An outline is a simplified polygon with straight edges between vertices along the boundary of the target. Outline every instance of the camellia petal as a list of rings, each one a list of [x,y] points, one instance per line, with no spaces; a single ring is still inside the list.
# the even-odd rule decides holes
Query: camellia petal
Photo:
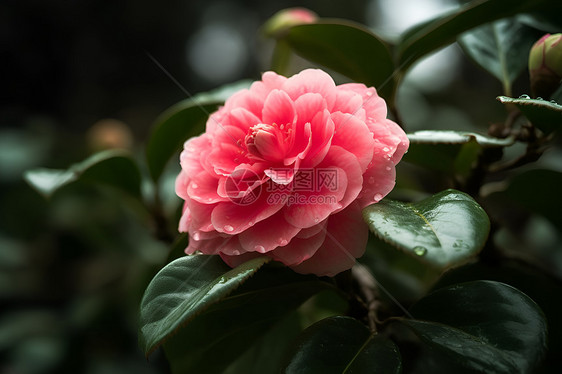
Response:
[[[368,235],[368,229],[362,220],[361,209],[357,203],[353,203],[346,209],[336,214],[330,216],[326,230],[325,240],[312,257],[293,267],[295,271],[305,274],[309,273],[313,273],[320,276],[333,276],[352,267],[355,263],[357,258],[363,255],[367,243]]]
[[[285,246],[299,233],[300,229],[287,222],[282,212],[279,212],[269,218],[258,223],[239,234],[240,243],[244,250],[250,252],[255,251],[263,253],[271,251],[280,246]]]
[[[340,146],[345,149],[354,154],[361,166],[363,173],[367,168],[373,156],[374,144],[373,135],[365,123],[352,115],[346,113],[336,112],[331,115],[331,117],[335,125],[335,131],[331,146]],[[350,126],[354,131],[346,131],[346,126]]]

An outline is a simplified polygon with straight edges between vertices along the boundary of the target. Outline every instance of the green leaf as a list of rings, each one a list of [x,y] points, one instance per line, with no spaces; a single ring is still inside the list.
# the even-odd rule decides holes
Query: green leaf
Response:
[[[288,268],[273,263],[267,265],[231,294],[204,311],[186,326],[164,343],[164,350],[174,373],[209,373],[222,372],[238,359],[260,339],[310,297],[323,290],[335,290],[333,284],[313,276],[306,276],[298,274]]]
[[[155,349],[181,326],[186,324],[209,307],[227,296],[244,282],[270,259],[266,257],[262,257],[251,260],[231,270],[218,256],[210,256],[196,255],[182,257],[168,264],[156,275],[147,288],[143,297],[140,308],[140,325],[139,344],[147,355]]]
[[[442,272],[438,269],[432,266],[427,266],[427,263],[419,261],[418,256],[414,257],[401,250],[397,250],[394,246],[378,238],[376,235],[372,234],[369,239],[365,253],[359,260],[362,264],[366,265],[372,274],[376,275],[376,281],[382,284],[391,295],[402,303],[410,305],[414,302],[425,296],[437,279],[441,276]],[[392,308],[396,307],[384,292],[380,296],[381,301],[387,301]],[[400,313],[399,308],[395,312]]]
[[[69,184],[80,180],[88,182],[99,183],[119,188],[131,194],[136,197],[140,197],[140,189],[141,177],[140,172],[136,163],[131,156],[129,152],[121,150],[107,150],[95,154],[80,163],[72,165],[68,170],[40,168],[31,170],[24,173],[24,179],[38,192],[47,198],[53,195],[56,191]]]
[[[180,151],[184,142],[189,138],[204,132],[206,122],[210,114],[216,110],[229,97],[234,93],[238,91],[249,87],[250,81],[241,81],[206,93],[202,93],[174,105],[161,114],[155,122],[154,128],[148,142],[146,150],[146,155],[150,174],[155,181],[159,179],[165,166],[169,160],[176,152]]]
[[[328,20],[313,24],[293,26],[287,34],[286,39],[293,50],[299,55],[313,62],[317,63],[344,75],[354,80],[376,88],[381,96],[388,99],[392,92],[394,84],[391,79],[394,69],[394,65],[387,46],[384,42],[366,28],[352,22],[341,20]]]
[[[403,72],[419,59],[429,53],[454,42],[457,36],[473,28],[492,21],[519,13],[543,8],[548,5],[549,0],[483,0],[481,1],[473,1],[461,7],[455,11],[415,26],[408,30],[403,34],[400,42],[397,47],[398,53],[398,64]]]
[[[511,94],[511,84],[521,73],[527,67],[529,51],[534,42],[540,38],[542,33],[519,22],[513,18],[511,19],[504,19],[479,27],[461,35],[458,41],[464,52],[474,60],[479,65],[497,78],[503,85],[505,94]]]
[[[370,228],[378,237],[397,248],[437,267],[443,269],[459,265],[466,262],[480,251],[486,242],[490,228],[490,222],[486,213],[468,194],[453,190],[446,190],[416,203],[406,203],[385,199],[364,209],[363,216]]]
[[[350,317],[332,317],[323,320],[307,328],[301,335],[294,346],[290,358],[283,371],[288,374],[295,373],[317,374],[344,373],[368,373],[395,374],[401,372],[401,360],[399,352],[394,343],[381,335],[372,334],[367,327],[357,320]]]
[[[473,163],[484,148],[504,147],[511,146],[514,142],[513,138],[500,139],[490,137],[475,133],[468,132],[433,130],[425,130],[407,134],[410,141],[410,147],[404,157],[405,161],[431,169],[450,174],[456,174],[466,175],[470,170]]]
[[[496,97],[503,104],[512,104],[516,106],[534,126],[548,134],[562,127],[562,106],[553,101],[548,101],[540,99],[531,99],[526,95],[524,95],[519,98],[512,98],[504,96]]]
[[[546,350],[547,327],[541,310],[531,299],[517,289],[502,283],[487,281],[477,281],[455,285],[435,291],[421,300],[410,311],[416,319],[401,319],[401,323],[413,330],[423,343],[429,346],[431,350],[441,354],[461,369],[493,374],[524,373],[531,373]]]
[[[446,273],[435,287],[441,288],[452,284],[483,279],[506,283],[520,290],[530,297],[538,304],[545,315],[548,327],[548,351],[544,362],[546,367],[559,369],[562,364],[562,358],[558,352],[562,352],[562,310],[562,304],[554,295],[562,295],[562,283],[556,279],[548,276],[547,272],[528,266],[521,262],[503,261],[498,264],[485,264],[481,262],[464,266]],[[558,370],[547,371],[543,372],[557,372]]]

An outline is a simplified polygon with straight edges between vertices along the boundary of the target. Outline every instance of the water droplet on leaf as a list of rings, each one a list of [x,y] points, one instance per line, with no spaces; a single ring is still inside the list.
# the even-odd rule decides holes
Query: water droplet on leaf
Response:
[[[525,94],[524,94],[520,96],[519,95],[519,99],[530,99],[530,96]]]
[[[414,253],[419,256],[423,256],[427,253],[427,249],[425,247],[421,246],[417,246],[413,248]]]

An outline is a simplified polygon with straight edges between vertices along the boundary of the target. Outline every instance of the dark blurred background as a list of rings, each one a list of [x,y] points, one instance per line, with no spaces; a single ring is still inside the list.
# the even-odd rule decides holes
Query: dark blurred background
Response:
[[[355,0],[332,2],[318,0],[298,1],[164,1],[28,1],[3,0],[0,6],[0,304],[0,373],[159,373],[168,371],[167,364],[159,352],[147,363],[137,345],[137,310],[144,288],[168,255],[168,245],[153,238],[151,222],[145,210],[134,204],[126,204],[126,197],[77,183],[46,201],[21,180],[23,171],[36,167],[64,168],[89,156],[96,148],[100,122],[117,129],[117,143],[140,154],[152,124],[159,113],[187,96],[149,56],[153,56],[187,91],[193,94],[245,78],[257,79],[268,67],[273,44],[259,35],[259,27],[279,9],[296,6],[307,7],[323,17],[345,18],[365,24],[392,40],[409,25],[455,6],[456,1],[436,0],[415,1]],[[503,107],[490,99],[501,93],[501,85],[467,62],[457,46],[452,46],[411,74],[400,91],[400,100],[409,104],[403,115],[409,130],[425,128],[486,129],[490,122],[503,116]],[[295,58],[295,72],[307,64]],[[491,97],[478,97],[477,92],[489,92]]]

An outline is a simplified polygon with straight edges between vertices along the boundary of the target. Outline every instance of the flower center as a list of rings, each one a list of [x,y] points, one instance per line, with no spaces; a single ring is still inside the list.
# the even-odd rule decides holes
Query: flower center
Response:
[[[279,161],[283,159],[286,153],[286,147],[284,141],[285,135],[286,135],[282,124],[281,128],[276,124],[269,125],[260,123],[250,128],[248,134],[245,138],[245,143],[249,154],[255,158],[262,160],[275,161]]]

